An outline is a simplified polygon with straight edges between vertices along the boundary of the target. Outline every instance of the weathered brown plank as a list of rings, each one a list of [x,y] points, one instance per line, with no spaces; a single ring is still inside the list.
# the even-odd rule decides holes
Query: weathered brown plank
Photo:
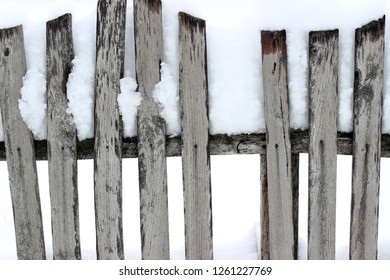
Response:
[[[0,30],[0,104],[4,130],[5,134],[5,140],[6,154],[12,200],[14,219],[16,237],[17,255],[19,259],[46,259],[44,240],[38,182],[34,149],[33,137],[22,118],[18,105],[20,97],[20,91],[23,84],[23,77],[26,72],[26,65],[23,32],[22,25],[12,28]]]
[[[261,201],[260,218],[261,226],[260,230],[261,234],[260,238],[261,250],[261,260],[270,260],[269,235],[269,212],[268,193],[268,189],[267,166],[267,158],[266,154],[260,154],[260,172],[261,194]]]
[[[99,0],[98,4],[97,15],[96,60],[95,89],[95,145],[94,174],[97,253],[97,259],[124,259],[122,220],[122,123],[119,112],[117,97],[120,91],[120,80],[123,76],[124,66],[126,7],[126,0]]]
[[[299,162],[300,162],[299,158],[299,154],[295,153],[293,153],[291,158],[292,180],[292,186],[293,208],[293,220],[294,242],[294,259],[296,260],[298,259],[299,231],[298,233],[299,225]]]
[[[338,104],[337,100],[338,80],[338,30],[310,32],[309,37],[309,124],[310,128],[309,163],[309,200],[308,241],[308,259],[335,259],[335,232],[336,210],[336,189],[337,167],[337,124]]]
[[[354,96],[354,117],[353,150],[352,189],[350,244],[350,259],[377,259],[378,224],[380,172],[380,163],[382,116],[382,108],[384,77],[384,51],[385,17],[381,19],[370,23],[356,30],[355,35],[355,73]]]
[[[210,155],[229,155],[240,154],[244,155],[253,154],[265,154],[266,150],[266,135],[263,133],[258,133],[254,134],[248,134],[228,135],[224,134],[210,135]],[[309,135],[308,131],[300,130],[290,130],[291,144],[291,149],[293,153],[308,153],[309,141]],[[352,133],[342,133],[338,132],[337,141],[337,153],[340,155],[352,155]],[[77,153],[78,159],[93,159],[94,153],[94,139],[87,139],[82,141],[77,141]],[[181,136],[172,137],[166,136],[166,157],[172,157],[181,156]],[[138,158],[138,141],[136,137],[123,139],[123,158]],[[47,160],[47,142],[44,140],[35,140],[34,143],[37,160]],[[382,134],[381,157],[390,157],[390,134]],[[5,149],[4,142],[0,142],[0,161],[5,161]]]
[[[288,92],[287,79],[287,64],[286,35],[285,31],[262,31],[261,36],[263,67],[263,82],[265,109],[265,116],[267,136],[267,146],[266,150],[267,156],[268,196],[269,206],[269,215],[270,259],[294,259],[294,237],[293,214],[292,180],[291,157],[291,148],[289,128]]]
[[[138,111],[138,153],[140,194],[141,228],[142,259],[170,259],[169,245],[168,205],[167,190],[166,151],[165,121],[160,116],[160,109],[153,97],[154,86],[160,81],[160,66],[163,56],[162,5],[160,0],[134,0],[134,14],[136,62],[136,71],[138,86],[138,90],[142,95],[142,101]]]
[[[265,154],[266,150],[266,137],[264,133],[256,133],[252,134],[246,134],[228,135],[224,134],[210,135],[210,155],[229,155],[240,154],[244,155],[255,154]],[[291,147],[292,153],[308,153],[309,141],[309,134],[307,130],[291,130],[290,134],[291,142]],[[344,133],[338,132],[337,137],[337,153],[340,155],[352,155],[352,133]],[[77,157],[82,160],[94,158],[94,139],[87,139],[82,141],[77,141]],[[137,145],[138,141],[136,137],[123,138],[122,158],[138,158],[138,149]],[[166,136],[166,157],[174,157],[181,156],[181,136],[174,137]],[[47,160],[47,141],[43,140],[35,140],[34,142],[36,157],[37,160]],[[382,134],[381,157],[390,157],[390,134]],[[6,160],[4,142],[0,142],[0,161]]]
[[[179,90],[181,113],[182,139],[182,156],[184,199],[186,254],[186,259],[213,259],[212,208],[210,161],[209,146],[208,88],[206,40],[206,24],[204,20],[196,18],[184,13],[179,13],[179,54],[180,62]]]
[[[68,77],[71,71],[73,56],[72,19],[71,14],[67,14],[54,20],[47,22],[46,29],[46,51],[47,103],[48,137],[47,135],[49,182],[50,190],[53,246],[53,259],[81,259],[78,204],[77,173],[77,140],[76,127],[72,121],[72,117],[67,113],[68,102],[66,88]]]

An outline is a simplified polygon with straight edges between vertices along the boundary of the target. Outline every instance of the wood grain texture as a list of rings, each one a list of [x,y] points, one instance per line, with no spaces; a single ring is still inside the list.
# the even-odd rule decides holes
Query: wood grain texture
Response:
[[[239,154],[243,155],[256,154],[265,154],[266,150],[266,135],[263,133],[255,133],[251,134],[244,134],[230,135],[222,134],[210,135],[210,155],[232,155]],[[308,153],[309,145],[309,134],[307,130],[290,130],[291,146],[292,153]],[[347,133],[337,132],[337,153],[340,155],[352,155],[352,133]],[[77,142],[77,158],[81,160],[90,159],[94,159],[94,139],[87,139]],[[122,158],[138,158],[138,141],[137,137],[123,138]],[[181,156],[181,136],[172,137],[166,136],[166,157],[174,157]],[[34,145],[37,160],[47,160],[47,140],[35,140]],[[381,157],[390,157],[390,134],[382,134],[381,139]],[[0,161],[5,161],[6,159],[4,142],[0,142]]]
[[[293,221],[294,243],[294,260],[298,260],[299,238],[299,231],[298,233],[299,225],[299,171],[300,161],[299,154],[295,153],[293,153],[291,158],[292,180],[292,189],[293,207],[292,212],[293,210]]]
[[[309,133],[310,137],[309,154],[309,197],[308,240],[308,259],[328,259],[335,259],[335,235],[336,213],[336,189],[337,167],[337,126],[338,104],[337,100],[338,90],[338,62],[339,58],[338,43],[338,30],[326,31],[310,32],[309,37],[309,123],[310,129]]]
[[[46,29],[46,51],[47,103],[48,136],[47,136],[49,180],[51,207],[53,250],[53,258],[57,260],[60,259],[81,259],[79,221],[79,213],[77,179],[77,140],[76,129],[71,116],[67,113],[68,103],[66,86],[72,66],[72,61],[74,56],[72,32],[72,18],[69,13],[54,20],[47,22]]]
[[[269,227],[269,213],[268,190],[267,166],[267,158],[266,154],[260,154],[260,177],[261,189],[260,220],[261,226],[260,230],[261,236],[260,235],[261,252],[260,254],[261,260],[270,260],[270,251],[269,244],[270,246]]]
[[[184,13],[179,13],[179,56],[180,60],[179,67],[179,88],[182,134],[182,161],[184,196],[185,230],[185,241],[186,259],[197,260],[208,260],[213,259],[212,203],[209,144],[208,88],[207,67],[206,32],[206,24],[204,20],[196,18]]]
[[[21,88],[23,84],[23,77],[26,73],[26,65],[23,32],[22,26],[0,30],[0,105],[5,136],[5,146],[9,177],[13,209],[17,252],[18,259],[46,259],[38,182],[34,149],[33,137],[22,118],[18,107]]]
[[[170,255],[169,248],[169,235],[168,212],[166,157],[166,134],[165,122],[160,115],[160,109],[153,96],[155,85],[160,82],[160,66],[163,56],[162,6],[160,0],[134,0],[134,18],[136,73],[139,91],[143,98],[138,110],[138,153],[141,223],[142,259],[169,259]]]
[[[266,151],[267,155],[268,197],[269,205],[269,221],[270,251],[270,259],[277,260],[294,258],[293,202],[292,191],[291,148],[289,126],[289,114],[287,76],[287,64],[286,35],[285,31],[261,31],[261,38],[263,65],[262,69],[263,73],[263,89],[264,94],[267,143]]]
[[[260,209],[261,235],[260,239],[261,245],[261,252],[260,256],[262,260],[270,260],[270,247],[269,224],[269,213],[268,190],[267,165],[267,158],[266,154],[260,154],[260,171],[261,193],[261,211]],[[293,200],[292,204],[293,222],[294,246],[294,259],[297,260],[298,258],[299,232],[298,233],[299,223],[299,161],[299,154],[292,154],[291,160],[292,178],[292,194]]]
[[[379,195],[380,173],[380,162],[382,119],[382,112],[384,77],[384,49],[385,17],[381,19],[370,23],[356,30],[355,35],[355,73],[354,96],[354,116],[353,149],[352,190],[350,244],[350,259],[377,259]]]
[[[94,174],[97,253],[97,259],[124,259],[122,220],[122,123],[118,106],[117,97],[120,91],[120,80],[123,76],[124,66],[125,38],[126,8],[126,0],[98,1],[97,18],[96,59],[95,90],[95,145]]]

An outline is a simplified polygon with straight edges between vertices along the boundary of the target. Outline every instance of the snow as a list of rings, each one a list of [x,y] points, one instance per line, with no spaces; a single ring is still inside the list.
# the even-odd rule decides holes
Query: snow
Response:
[[[211,134],[224,133],[230,134],[264,132],[263,104],[261,71],[260,30],[271,29],[287,29],[290,102],[291,110],[291,127],[298,129],[307,128],[307,82],[308,70],[307,37],[309,31],[340,28],[340,40],[339,131],[352,131],[353,55],[354,30],[364,24],[379,18],[390,9],[389,4],[383,0],[370,1],[364,0],[334,0],[324,1],[314,0],[284,1],[252,0],[240,1],[238,8],[236,0],[218,1],[164,0],[163,5],[164,45],[164,62],[162,66],[162,81],[156,86],[155,97],[162,107],[161,113],[167,122],[167,133],[172,136],[180,134],[178,95],[178,55],[177,37],[178,25],[177,12],[184,11],[206,20],[207,24],[209,87]],[[68,84],[69,111],[73,116],[80,140],[93,137],[93,107],[95,54],[96,0],[70,1],[59,0],[55,1],[38,0],[32,5],[30,0],[5,0],[0,13],[0,27],[4,28],[19,24],[24,24],[27,65],[27,72],[21,93],[20,108],[23,117],[37,139],[46,139],[45,70],[45,22],[68,12],[72,13],[75,54],[72,71]],[[128,0],[125,67],[128,76],[135,79],[134,60],[132,2]],[[390,99],[386,90],[384,99],[384,120],[383,129],[385,133],[390,133]],[[136,131],[131,120],[135,118],[136,110],[129,110],[130,121],[125,120],[125,136],[136,136]],[[386,78],[386,89],[390,89],[390,81]],[[138,98],[134,96],[132,106],[136,106]],[[386,66],[390,63],[387,55]],[[0,132],[0,141],[4,138]]]
[[[140,104],[142,99],[140,93],[136,92],[137,86],[138,86],[136,81],[130,77],[125,77],[120,80],[120,88],[121,92],[118,96],[118,101],[119,107],[123,122],[124,132],[123,130],[124,135],[136,135],[137,128],[136,124],[136,120],[137,108]]]
[[[285,29],[287,33],[291,127],[298,129],[307,129],[308,31],[339,28],[340,34],[339,117],[339,131],[352,131],[353,58],[354,54],[354,30],[369,22],[380,18],[390,10],[390,2],[385,0],[298,0],[294,1],[278,0],[196,0],[163,0],[164,60],[161,66],[161,82],[157,84],[153,93],[155,99],[161,106],[161,115],[167,122],[167,134],[173,136],[180,134],[180,119],[178,96],[178,12],[183,11],[206,20],[208,59],[210,129],[212,134],[223,133],[231,134],[260,132],[265,130],[263,108],[260,30]],[[22,115],[36,139],[46,139],[45,23],[66,13],[72,13],[75,54],[72,71],[68,81],[69,112],[73,115],[79,140],[93,137],[93,109],[95,56],[96,0],[3,0],[0,12],[0,29],[23,24],[24,30],[27,66],[19,106]],[[259,156],[240,157],[230,156],[226,157],[212,157],[213,212],[215,247],[215,259],[254,259],[258,258],[259,196]],[[135,78],[132,1],[128,0],[127,6],[125,74],[121,82],[121,92],[117,98],[124,125],[124,136],[136,136],[136,115],[141,99]],[[124,176],[124,223],[126,258],[140,259],[139,213],[138,190],[137,160],[123,160],[123,170],[131,170],[133,176]],[[184,259],[184,233],[180,158],[168,158],[168,174],[170,218],[171,255],[173,259]],[[80,221],[83,258],[90,259],[96,258],[94,239],[92,162],[79,160]],[[337,258],[348,258],[351,157],[339,157],[337,205],[338,209],[337,226]],[[11,204],[7,178],[3,175],[0,179],[0,258],[16,258]],[[307,155],[301,155],[300,236],[300,259],[306,258],[307,222]],[[48,257],[51,256],[50,210],[46,162],[39,162],[38,166]],[[379,258],[390,259],[389,223],[380,215],[379,242]],[[390,78],[385,79],[383,133],[390,133]],[[389,191],[382,187],[380,213],[389,213],[388,205]],[[382,159],[382,170],[389,169],[389,159]],[[390,68],[390,56],[386,52],[385,71]],[[382,186],[390,180],[382,171]],[[0,141],[5,138],[0,125]],[[6,164],[1,162],[0,169],[6,171]],[[385,43],[390,43],[388,34]]]
[[[69,102],[68,112],[72,114],[77,130],[79,140],[93,137],[93,122],[94,118],[93,113],[94,100],[93,102],[94,92],[95,66],[95,32],[96,12],[91,9],[89,4],[87,7],[80,7],[80,13],[72,13],[73,23],[73,29],[75,56],[72,62],[73,66],[72,71],[69,77],[67,87],[67,94]],[[89,1],[83,1],[84,6]]]
[[[179,98],[177,94],[178,86],[172,73],[171,70],[166,63],[163,62],[161,65],[161,80],[155,87],[153,94],[154,98],[158,103],[162,109],[161,111],[161,115],[165,120],[167,124],[167,134],[171,136],[175,136],[181,133],[179,109]]]
[[[19,110],[29,129],[33,132],[35,139],[39,140],[46,139],[47,135],[47,129],[46,122],[47,124],[46,111],[46,84],[45,75],[42,69],[29,69],[23,79],[23,86],[21,90],[21,98],[19,101]]]

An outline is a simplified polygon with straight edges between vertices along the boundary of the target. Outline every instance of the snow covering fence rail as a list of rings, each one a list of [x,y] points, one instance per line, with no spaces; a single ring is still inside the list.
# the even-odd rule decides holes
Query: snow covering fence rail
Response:
[[[261,202],[261,259],[296,259],[298,250],[299,153],[309,153],[309,204],[308,259],[335,259],[336,174],[337,154],[353,155],[350,255],[350,259],[377,259],[377,249],[380,157],[390,157],[390,136],[381,134],[383,88],[384,80],[384,35],[385,17],[355,30],[354,132],[350,133],[337,133],[338,83],[339,56],[338,47],[338,30],[309,32],[309,131],[294,131],[289,128],[289,111],[286,31],[262,31],[261,35],[266,133],[246,135],[209,135],[206,22],[184,13],[179,13],[179,92],[182,133],[179,137],[170,138],[165,136],[165,123],[153,95],[154,86],[160,81],[160,67],[163,56],[162,11],[161,0],[134,0],[135,58],[137,82],[142,98],[138,113],[138,138],[123,138],[121,117],[118,108],[117,99],[123,74],[125,50],[124,43],[126,8],[126,0],[98,1],[97,22],[95,90],[95,138],[77,142],[75,127],[67,110],[67,83],[73,57],[72,20],[70,13],[47,23],[47,97],[48,141],[34,141],[17,107],[26,67],[22,26],[0,30],[0,104],[5,133],[5,142],[0,144],[0,160],[7,160],[16,234],[18,259],[46,259],[36,165],[36,160],[48,160],[54,259],[81,259],[78,205],[77,159],[94,159],[96,246],[98,259],[123,259],[122,198],[122,158],[139,158],[139,174],[142,259],[169,259],[169,237],[166,156],[182,156],[184,196],[186,259],[213,259],[213,248],[210,155],[249,154],[260,154]]]

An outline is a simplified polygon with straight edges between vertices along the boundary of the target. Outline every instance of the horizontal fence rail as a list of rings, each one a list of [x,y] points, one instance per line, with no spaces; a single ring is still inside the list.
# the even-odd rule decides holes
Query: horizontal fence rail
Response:
[[[384,49],[385,17],[356,29],[355,37],[354,130],[350,133],[337,132],[339,45],[339,31],[335,30],[309,32],[308,40],[309,60],[309,130],[292,130],[290,126],[286,31],[262,31],[260,35],[262,58],[262,75],[265,106],[266,133],[230,135],[210,135],[209,131],[206,21],[181,12],[178,16],[179,97],[181,122],[181,136],[172,137],[166,136],[166,124],[161,115],[160,105],[153,98],[154,89],[161,79],[160,68],[163,57],[162,1],[158,0],[133,0],[136,77],[142,100],[137,117],[137,137],[124,138],[121,117],[117,100],[124,69],[127,0],[99,0],[97,7],[96,61],[94,109],[94,138],[77,142],[76,129],[67,110],[66,86],[74,55],[72,36],[72,18],[69,13],[47,23],[46,62],[47,89],[48,141],[34,141],[31,133],[22,119],[18,106],[26,65],[22,26],[0,30],[0,104],[6,140],[0,144],[0,160],[7,160],[16,233],[17,255],[19,259],[46,259],[36,164],[36,160],[48,160],[54,259],[81,259],[77,173],[77,160],[94,159],[94,188],[97,259],[124,259],[124,241],[122,219],[122,163],[124,158],[138,158],[140,199],[140,224],[142,259],[170,259],[167,171],[167,157],[182,156],[185,229],[185,259],[213,259],[212,195],[210,155],[260,154],[261,208],[259,212],[261,220],[261,259],[298,259],[299,169],[299,153],[309,153],[308,259],[335,259],[335,236],[337,155],[352,155],[353,163],[350,238],[350,259],[377,259],[380,157],[390,157],[390,135],[382,133],[382,112],[384,77]]]
[[[252,134],[244,134],[230,135],[224,134],[210,135],[210,155],[237,155],[266,154],[266,133],[254,133]],[[308,153],[310,137],[309,131],[303,130],[290,130],[291,144],[291,153]],[[353,136],[352,133],[347,133],[337,132],[337,155],[352,155]],[[87,139],[82,141],[77,141],[77,158],[80,160],[94,159],[94,139]],[[138,142],[137,137],[123,138],[122,154],[123,158],[138,158],[138,150],[137,146]],[[170,137],[166,136],[166,157],[177,157],[181,156],[181,136]],[[47,140],[35,140],[34,143],[37,160],[47,160]],[[390,157],[390,134],[381,134],[381,141],[382,143],[380,156],[386,158]],[[5,147],[4,142],[0,142],[0,161],[6,161]]]

